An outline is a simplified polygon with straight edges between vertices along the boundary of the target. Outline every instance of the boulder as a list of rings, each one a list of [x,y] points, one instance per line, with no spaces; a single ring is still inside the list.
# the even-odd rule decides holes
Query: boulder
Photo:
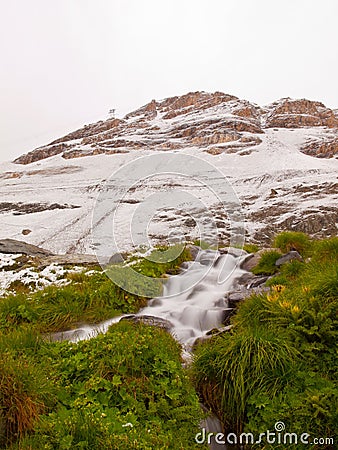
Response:
[[[192,351],[194,352],[198,346],[209,340],[214,336],[218,336],[225,333],[229,333],[233,327],[233,325],[229,325],[221,328],[215,328],[209,331],[203,336],[200,337],[195,340],[192,347]]]
[[[237,291],[239,292],[232,292],[227,295],[228,307],[229,308],[235,308],[239,305],[237,304],[242,301],[246,298],[247,294],[243,293],[245,292]]]
[[[226,250],[228,250],[228,253],[232,255],[232,256],[239,257],[248,255],[248,253],[244,250],[240,248],[230,247]]]
[[[250,254],[247,258],[245,258],[241,264],[240,268],[247,271],[251,271],[259,262],[262,256],[265,252],[273,250],[275,251],[279,251],[278,249],[266,248],[260,250],[254,254]]]
[[[121,321],[129,321],[135,323],[140,323],[152,326],[155,326],[164,330],[169,331],[172,329],[173,325],[170,321],[159,317],[148,315],[141,316],[135,315],[129,315],[121,318]]]
[[[233,308],[228,308],[224,310],[223,309],[222,316],[222,324],[225,325],[230,325],[230,318],[234,315],[235,311],[235,309]]]
[[[52,256],[54,254],[49,251],[39,247],[25,242],[12,239],[2,239],[0,242],[0,253],[11,254],[23,254],[36,257]]]
[[[200,247],[197,246],[192,244],[188,244],[186,247],[187,249],[190,253],[193,260],[197,260],[196,259],[198,255],[201,250]]]
[[[184,222],[184,225],[188,227],[194,227],[196,226],[196,222],[195,219],[191,218],[187,218]]]
[[[258,253],[254,254],[249,254],[243,261],[240,266],[240,268],[246,271],[250,271],[258,264],[260,257],[261,256],[256,254]]]
[[[125,260],[122,254],[120,253],[115,253],[114,256],[113,254],[109,260],[109,261],[108,265],[115,264],[123,263]]]
[[[284,264],[294,260],[303,261],[303,259],[301,255],[296,251],[291,251],[286,254],[280,257],[275,263],[276,266],[279,267]]]
[[[250,282],[247,286],[248,289],[251,289],[259,287],[267,281],[270,277],[268,276],[255,276]]]

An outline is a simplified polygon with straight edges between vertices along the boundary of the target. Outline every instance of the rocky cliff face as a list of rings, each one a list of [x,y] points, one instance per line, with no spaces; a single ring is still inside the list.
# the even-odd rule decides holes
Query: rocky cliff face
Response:
[[[327,158],[333,157],[337,154],[338,120],[336,113],[317,101],[283,99],[264,108],[233,96],[218,92],[212,93],[194,92],[178,97],[173,97],[160,101],[153,100],[146,105],[120,119],[108,119],[82,128],[18,158],[14,163],[27,164],[59,154],[65,159],[69,159],[93,155],[123,153],[142,149],[161,150],[177,150],[185,148],[198,148],[214,155],[237,152],[246,154],[254,147],[261,143],[261,136],[267,128],[287,128],[291,129],[304,128],[323,127],[323,135],[322,139],[309,140],[302,149],[306,154]],[[324,131],[330,128],[331,134],[328,139]]]

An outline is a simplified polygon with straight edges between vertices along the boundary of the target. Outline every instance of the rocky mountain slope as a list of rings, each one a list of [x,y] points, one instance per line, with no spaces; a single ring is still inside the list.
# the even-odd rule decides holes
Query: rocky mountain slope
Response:
[[[182,96],[151,102],[121,119],[111,118],[84,127],[0,167],[0,238],[21,239],[24,233],[27,242],[44,247],[54,252],[94,252],[96,243],[92,239],[92,212],[105,181],[119,168],[141,156],[164,152],[189,155],[201,158],[222,172],[235,191],[242,205],[247,239],[267,242],[272,234],[279,229],[291,229],[305,231],[315,236],[336,235],[338,219],[337,209],[338,185],[337,181],[338,155],[338,111],[327,108],[320,102],[285,98],[263,107],[224,93],[193,92]],[[195,184],[169,174],[154,181],[140,180],[120,202],[121,212],[117,238],[124,249],[130,246],[127,220],[150,192],[183,190],[206,200],[208,196]],[[154,241],[161,242],[169,235],[179,231],[192,240],[197,235],[196,216],[203,219],[203,211],[189,211],[189,204],[183,207],[163,208],[153,219],[148,233]],[[218,238],[226,240],[229,235],[226,213],[216,202],[208,202],[207,207],[216,221]],[[225,179],[213,180],[221,186]]]

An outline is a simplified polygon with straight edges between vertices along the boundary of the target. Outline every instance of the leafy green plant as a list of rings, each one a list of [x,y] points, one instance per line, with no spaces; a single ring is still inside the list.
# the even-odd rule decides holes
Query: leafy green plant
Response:
[[[36,362],[43,367],[48,367],[48,374],[54,382],[58,399],[57,407],[48,414],[42,414],[35,424],[33,433],[20,439],[20,449],[70,449],[74,448],[93,449],[134,449],[163,448],[171,449],[194,448],[204,448],[194,443],[194,437],[198,430],[198,424],[202,414],[195,391],[181,364],[181,347],[168,333],[160,329],[143,325],[137,325],[124,321],[111,327],[105,335],[100,335],[88,341],[82,341],[77,344],[63,343],[44,343],[36,353]]]

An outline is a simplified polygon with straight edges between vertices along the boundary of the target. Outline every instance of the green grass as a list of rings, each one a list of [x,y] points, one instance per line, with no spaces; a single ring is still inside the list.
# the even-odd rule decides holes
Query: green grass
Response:
[[[273,247],[278,248],[285,253],[294,250],[298,251],[301,255],[305,257],[311,255],[312,246],[312,242],[309,236],[301,232],[287,231],[280,233],[274,238],[273,243]]]
[[[193,438],[199,430],[198,425],[202,415],[197,396],[186,372],[182,367],[180,345],[165,331],[153,327],[122,322],[111,327],[107,334],[76,344],[39,342],[38,346],[32,341],[34,347],[24,349],[25,363],[17,363],[16,368],[6,370],[17,374],[9,378],[10,385],[15,385],[17,395],[13,400],[12,390],[8,390],[7,401],[23,406],[21,421],[15,420],[22,428],[19,434],[8,427],[9,435],[4,441],[11,450],[69,449],[78,448],[91,450],[120,449],[158,449],[206,448],[196,445]],[[48,383],[53,386],[54,402],[46,402],[39,393]],[[27,367],[27,374],[31,375],[33,370],[39,373],[39,378],[26,375],[21,366]],[[12,360],[24,351],[14,346]],[[2,382],[1,389],[7,385]]]
[[[328,263],[331,261],[338,261],[338,237],[332,237],[332,238],[320,241],[314,241],[314,250],[313,261],[319,261],[317,262],[323,261]]]
[[[71,327],[82,321],[97,322],[123,313],[134,312],[146,304],[146,299],[133,295],[129,295],[116,285],[103,273],[98,273],[84,277],[81,282],[75,282],[62,287],[53,285],[31,294],[10,295],[2,299],[0,303],[0,328],[9,330],[14,326],[20,326],[28,323],[35,327],[42,332],[63,330]]]
[[[159,248],[150,255],[151,261],[145,258],[129,259],[126,264],[115,265],[107,269],[107,273],[97,271],[90,276],[83,273],[69,274],[68,278],[71,283],[64,286],[52,285],[34,293],[23,292],[19,294],[11,294],[1,300],[0,305],[0,330],[10,330],[14,326],[21,326],[27,324],[37,328],[41,332],[48,332],[69,329],[81,322],[95,323],[125,313],[135,313],[147,304],[147,298],[160,295],[163,287],[160,278],[164,277],[166,273],[177,273],[182,262],[191,259],[190,252],[183,246],[174,246],[169,248]],[[118,284],[114,283],[107,275],[111,276]]]
[[[23,437],[28,432],[32,431],[40,415],[46,412],[53,402],[53,387],[42,369],[34,364],[22,353],[19,360],[13,354],[7,351],[6,353],[1,352],[0,367],[0,443],[2,449],[5,445]]]
[[[279,271],[275,264],[277,260],[281,257],[281,253],[279,251],[273,250],[268,250],[263,253],[262,254],[260,259],[258,263],[252,270],[252,272],[256,275],[271,275]]]
[[[255,252],[259,251],[259,246],[255,244],[252,244],[248,243],[243,246],[243,250],[249,253],[257,253]]]
[[[337,239],[332,239],[313,242],[311,260],[306,263],[292,261],[281,268],[281,272],[270,280],[271,291],[267,293],[253,294],[241,304],[232,319],[233,328],[231,332],[213,339],[197,348],[193,369],[195,384],[202,398],[219,416],[228,431],[260,433],[273,428],[275,422],[281,420],[286,424],[288,431],[301,434],[307,432],[312,436],[334,436],[337,430],[338,416],[338,390],[337,386],[338,372],[338,276]],[[284,449],[283,445],[263,447]]]

